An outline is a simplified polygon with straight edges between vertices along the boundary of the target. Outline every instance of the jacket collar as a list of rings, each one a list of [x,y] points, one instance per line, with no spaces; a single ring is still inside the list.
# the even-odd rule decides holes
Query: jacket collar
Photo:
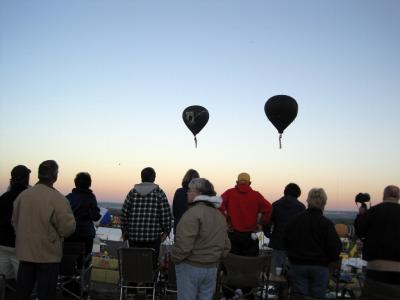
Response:
[[[250,186],[251,185],[246,184],[238,184],[234,187],[240,192],[243,193],[247,193],[253,190],[252,189]]]
[[[211,196],[203,195],[199,195],[195,197],[192,203],[195,204],[198,202],[207,202],[211,203],[214,207],[219,208],[222,202],[222,198],[218,196]]]

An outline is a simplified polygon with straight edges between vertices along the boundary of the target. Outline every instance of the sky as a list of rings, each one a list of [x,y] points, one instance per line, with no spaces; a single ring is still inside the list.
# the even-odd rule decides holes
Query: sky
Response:
[[[389,184],[400,185],[399,129],[400,89],[400,0],[272,1],[216,0],[190,1],[80,0],[0,0],[0,192],[7,190],[11,168],[21,163],[31,168],[31,184],[37,182],[37,167],[43,160],[54,159],[59,163],[59,177],[55,186],[63,195],[71,191],[76,172],[87,171],[92,175],[92,188],[99,201],[122,202],[134,184],[140,182],[140,170],[151,165],[157,172],[156,182],[165,190],[170,202],[187,169],[193,168],[214,184],[218,195],[233,186],[239,172],[249,172],[253,189],[259,190],[271,203],[280,197],[286,184],[296,182],[302,189],[301,202],[306,201],[308,191],[314,187],[324,187],[328,196],[327,209],[355,210],[354,197],[359,192],[370,192],[373,205],[381,201],[384,187]],[[289,95],[297,101],[299,108],[297,117],[284,133],[280,150],[277,131],[264,115],[264,104],[269,98],[281,94]],[[193,136],[183,123],[182,112],[189,105],[200,105],[209,109],[210,121],[198,135],[198,148],[194,147]]]

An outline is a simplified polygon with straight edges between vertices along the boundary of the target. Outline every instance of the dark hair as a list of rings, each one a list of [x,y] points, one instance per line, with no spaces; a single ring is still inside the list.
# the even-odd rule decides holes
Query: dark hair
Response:
[[[74,181],[76,188],[81,189],[89,189],[91,185],[91,177],[89,173],[85,172],[81,172],[77,174],[74,180]]]
[[[299,186],[297,184],[293,183],[289,183],[285,188],[284,191],[284,195],[287,196],[289,195],[294,197],[297,198],[301,195],[301,190]]]
[[[13,187],[27,187],[29,184],[29,178],[31,171],[26,166],[22,165],[18,165],[13,168],[11,172],[10,186]]]
[[[182,187],[187,189],[189,184],[191,180],[195,178],[199,178],[200,177],[198,172],[197,171],[193,169],[189,169],[184,176],[182,180]]]
[[[361,193],[357,194],[355,198],[355,202],[359,203],[363,203],[371,201],[370,200],[370,195],[367,193]]]
[[[141,176],[142,182],[149,182],[154,183],[156,175],[156,173],[154,169],[150,167],[146,167],[148,168],[144,168],[141,172]]]
[[[58,164],[53,160],[46,160],[39,165],[38,172],[38,176],[39,180],[46,181],[54,179],[57,179],[58,169]]]

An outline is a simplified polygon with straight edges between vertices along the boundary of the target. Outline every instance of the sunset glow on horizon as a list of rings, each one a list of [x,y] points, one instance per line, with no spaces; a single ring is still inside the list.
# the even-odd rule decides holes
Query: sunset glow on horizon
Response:
[[[384,187],[390,184],[400,186],[399,126],[400,96],[400,2],[395,0],[380,2],[369,0],[323,2],[314,0],[296,2],[284,1],[158,1],[48,1],[4,0],[0,6],[0,193],[7,189],[12,167],[21,163],[31,168],[31,184],[37,182],[37,166],[46,159],[55,159],[60,166],[59,179],[54,186],[65,195],[71,191],[76,173],[87,170],[93,177],[92,188],[99,201],[122,202],[133,185],[140,182],[140,170],[151,165],[157,172],[156,182],[165,191],[170,202],[186,171],[192,167],[214,184],[219,195],[233,186],[240,171],[251,175],[253,189],[260,191],[271,203],[281,197],[286,183],[295,182],[303,189],[300,199],[304,204],[311,187],[324,187],[328,196],[327,210],[355,210],[354,197],[359,192],[370,193],[373,205],[381,201]],[[280,150],[277,131],[264,115],[264,104],[270,97],[279,94],[291,95],[300,106],[297,117],[284,133]],[[200,105],[209,109],[210,121],[198,135],[198,149],[194,145],[193,136],[183,123],[182,112],[189,105]]]

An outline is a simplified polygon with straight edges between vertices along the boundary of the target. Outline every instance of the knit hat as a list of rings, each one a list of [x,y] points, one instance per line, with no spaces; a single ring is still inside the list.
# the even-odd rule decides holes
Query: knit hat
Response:
[[[243,173],[245,172],[241,173],[238,176],[238,177],[237,181],[250,182],[250,175],[247,173]]]

